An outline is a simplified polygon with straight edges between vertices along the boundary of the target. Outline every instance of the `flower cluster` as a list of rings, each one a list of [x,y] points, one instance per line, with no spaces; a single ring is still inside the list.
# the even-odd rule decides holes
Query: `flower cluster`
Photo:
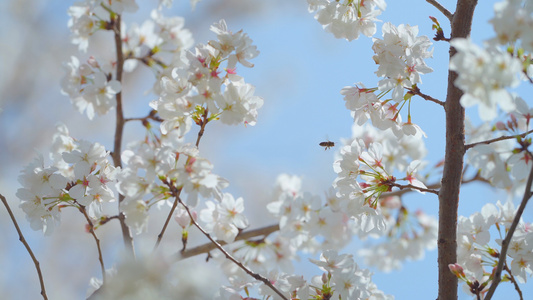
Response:
[[[432,44],[427,36],[418,36],[418,27],[402,24],[397,27],[389,23],[385,23],[382,28],[383,39],[374,38],[374,44],[372,48],[375,53],[373,59],[379,66],[376,75],[380,77],[384,77],[378,84],[379,90],[384,91],[392,90],[392,99],[397,102],[404,100],[404,88],[410,88],[414,85],[421,83],[421,74],[427,74],[434,70],[426,65],[425,59],[432,57],[432,51],[427,50]]]
[[[349,241],[352,234],[345,215],[334,207],[325,204],[320,197],[309,193],[304,193],[288,188],[281,193],[270,203],[267,206],[268,211],[279,221],[280,230],[279,235],[287,240],[291,246],[297,249],[305,249],[313,252],[320,248],[315,238],[320,235],[324,240],[322,243],[324,247],[333,247],[335,248],[343,246]],[[281,175],[277,182],[286,181],[285,188],[289,187],[286,180],[289,179],[294,183],[301,180],[296,177],[289,177],[285,175]],[[337,201],[331,200],[332,204]],[[298,182],[297,187],[301,184]],[[280,185],[277,187],[284,187]]]
[[[122,159],[126,166],[118,177],[118,191],[126,197],[121,204],[121,208],[126,216],[126,223],[140,233],[145,229],[148,221],[148,212],[151,206],[165,204],[170,197],[175,197],[172,188],[185,192],[188,205],[196,207],[200,195],[206,198],[222,199],[221,189],[228,185],[227,181],[211,172],[213,165],[204,158],[199,157],[197,147],[188,144],[182,145],[181,140],[178,136],[179,132],[175,130],[154,142],[144,141],[140,143],[131,144],[129,148],[123,152]]]
[[[109,1],[97,0],[85,0],[77,2],[68,9],[68,13],[71,18],[68,23],[68,26],[72,33],[71,39],[73,44],[77,44],[80,51],[86,52],[89,42],[89,38],[97,31],[103,29],[108,29],[113,17],[124,12],[129,12],[131,13],[137,11],[138,6],[134,0],[113,0]]]
[[[111,64],[100,65],[93,56],[86,63],[80,64],[78,57],[72,56],[70,62],[63,64],[66,71],[66,76],[61,80],[62,93],[69,96],[73,104],[80,113],[86,112],[88,118],[92,120],[96,114],[103,115],[116,106],[116,100],[115,95],[121,91],[121,84],[116,80],[109,79],[113,71]]]
[[[334,170],[338,175],[333,184],[337,191],[337,195],[340,200],[338,205],[340,210],[357,219],[360,227],[360,234],[384,234],[386,221],[382,213],[379,199],[382,193],[391,191],[397,179],[392,173],[395,169],[405,172],[406,176],[398,179],[406,180],[412,187],[425,188],[424,184],[415,177],[416,170],[420,164],[420,154],[425,155],[424,151],[414,148],[415,144],[411,144],[407,141],[416,141],[411,139],[400,140],[393,143],[393,139],[387,139],[383,144],[379,141],[365,139],[364,136],[356,136],[351,142],[343,147],[340,152],[341,158],[334,163]],[[408,156],[414,159],[411,163],[407,163]],[[408,143],[410,147],[399,147]],[[357,182],[360,178],[364,182]],[[383,133],[382,138],[387,137]]]
[[[178,60],[184,51],[192,47],[194,43],[191,32],[184,28],[185,20],[181,17],[164,17],[159,10],[153,10],[151,14],[151,18],[143,22],[142,25],[134,24],[127,30],[123,28],[123,34],[122,38],[123,42],[123,51],[125,58],[124,70],[128,72],[133,70],[141,62],[148,66],[153,67],[158,66],[163,68],[168,67],[162,60],[160,56],[165,53],[170,54],[173,60]]]
[[[200,45],[196,47],[195,52],[188,51],[182,59],[181,66],[174,68],[170,74],[161,76],[159,92],[160,96],[159,100],[152,102],[151,106],[156,109],[163,120],[160,131],[164,134],[174,128],[180,128],[182,136],[187,133],[193,121],[200,125],[215,119],[220,119],[223,123],[232,125],[242,123],[256,125],[257,111],[263,104],[263,99],[254,95],[254,87],[243,80],[236,72],[238,63],[246,67],[254,67],[249,61],[259,54],[249,37],[241,31],[234,33],[228,31],[225,20],[211,26],[211,30],[217,34],[218,41],[211,41],[206,45]],[[221,65],[222,61],[227,61],[226,74],[221,77]],[[224,86],[224,90],[220,89]]]
[[[499,2],[494,5],[495,16],[490,21],[496,34],[495,41],[502,45],[506,45],[509,44],[514,46],[523,48],[526,52],[533,52],[533,36],[530,34],[533,29],[533,7],[530,0],[508,0],[506,1]]]
[[[480,143],[471,148],[467,153],[467,162],[475,168],[478,172],[480,177],[490,182],[493,186],[503,189],[513,190],[520,194],[522,194],[527,177],[532,166],[532,159],[529,147],[531,144],[531,138],[518,138],[504,140],[488,144]],[[516,136],[529,130],[530,109],[523,99],[513,94],[513,100],[516,105],[515,109],[509,113],[507,122],[500,121],[491,127],[487,122],[477,127],[473,127],[467,119],[466,126],[467,142],[471,144],[492,139],[507,134],[511,136]]]
[[[392,129],[397,138],[407,135],[425,134],[418,125],[412,123],[410,113],[406,123],[402,122],[400,110],[405,102],[409,101],[413,94],[405,94],[403,90],[414,88],[421,80],[421,75],[433,71],[426,65],[424,60],[432,56],[432,52],[427,50],[432,44],[426,36],[417,36],[419,28],[406,25],[395,26],[389,23],[385,23],[382,28],[383,34],[383,39],[374,39],[373,49],[375,53],[374,60],[379,66],[376,74],[384,78],[379,81],[377,88],[365,88],[362,83],[357,83],[354,87],[350,86],[343,88],[341,92],[346,102],[346,106],[351,112],[356,124],[361,125],[370,119],[373,125],[381,130]],[[374,94],[377,90],[387,93],[391,91],[392,99],[380,100],[383,94],[379,97]],[[403,101],[402,106],[398,108]]]
[[[514,205],[510,200],[503,205],[498,201],[497,205],[491,204],[486,204],[481,210],[481,212],[477,212],[468,217],[460,217],[458,223],[457,236],[458,248],[457,252],[458,258],[457,264],[462,268],[462,272],[458,272],[458,277],[466,283],[465,287],[465,291],[470,292],[471,286],[475,284],[488,288],[490,285],[492,269],[497,263],[499,259],[512,259],[509,269],[504,270],[508,276],[517,280],[522,283],[526,282],[527,275],[531,276],[533,263],[533,243],[531,242],[533,235],[530,229],[530,225],[521,220],[510,242],[507,254],[508,257],[500,258],[499,251],[489,244],[493,239],[500,246],[504,235],[510,227],[516,212]],[[500,239],[491,238],[491,229],[495,228],[499,231],[505,228],[505,232],[499,232]]]
[[[360,268],[353,259],[352,255],[344,254],[340,255],[334,250],[327,250],[321,254],[320,260],[309,259],[310,261],[319,267],[325,273],[319,276],[314,276],[308,283],[303,276],[294,275],[290,275],[275,270],[268,273],[266,277],[273,285],[290,299],[299,299],[303,300],[312,299],[340,299],[344,300],[353,299],[395,299],[391,295],[387,295],[376,286],[371,280],[372,274],[369,270]],[[242,271],[229,278],[233,285],[230,287],[221,287],[219,293],[215,299],[243,299],[240,295],[240,291],[253,285]],[[265,285],[261,284],[259,288],[259,294],[266,296],[273,299],[282,299]]]
[[[309,12],[313,12],[317,11],[315,18],[322,25],[324,29],[334,34],[335,38],[343,38],[350,41],[358,38],[360,34],[370,37],[376,32],[376,27],[375,22],[380,21],[376,18],[386,9],[386,4],[384,0],[357,1],[349,0],[338,1],[324,0],[308,0],[309,8]]]
[[[417,211],[414,215],[409,213],[405,207],[400,207],[398,220],[390,226],[391,228],[387,234],[387,240],[382,243],[366,247],[358,251],[358,255],[364,258],[365,264],[371,266],[375,266],[383,271],[388,272],[394,269],[400,269],[404,261],[409,260],[420,260],[424,258],[426,250],[431,250],[436,248],[437,244],[438,223],[436,219],[432,216],[427,215],[421,211]],[[382,202],[384,209],[384,214],[388,214],[394,208],[399,205],[399,199],[392,198]]]
[[[491,47],[488,49],[483,49],[474,44],[469,39],[461,39],[457,38],[450,43],[457,51],[450,61],[450,69],[458,73],[458,77],[454,83],[459,88],[465,93],[461,98],[461,103],[464,107],[468,107],[478,104],[479,114],[480,118],[485,121],[490,121],[496,118],[498,105],[504,111],[509,112],[515,109],[515,106],[512,95],[505,89],[509,87],[515,87],[520,83],[519,75],[522,70],[522,66],[520,60],[512,56],[508,53],[502,51],[495,47]]]
[[[243,198],[234,199],[232,195],[228,193],[224,193],[220,203],[215,203],[211,201],[206,202],[207,208],[200,212],[200,219],[206,224],[205,228],[207,232],[212,232],[216,238],[223,240],[228,243],[233,242],[239,231],[239,229],[245,229],[248,225],[248,219],[243,215],[244,207]]]
[[[102,203],[115,201],[115,197],[109,185],[115,181],[117,169],[110,164],[107,158],[109,154],[102,145],[81,140],[79,141],[72,139],[68,134],[68,129],[63,125],[58,125],[58,131],[53,138],[55,151],[51,158],[54,160],[54,165],[45,167],[42,155],[23,170],[19,180],[23,187],[17,191],[17,196],[21,201],[20,206],[26,214],[33,230],[42,230],[46,234],[51,234],[60,219],[60,209],[66,207],[72,207],[83,208],[92,219],[96,219],[102,217]]]

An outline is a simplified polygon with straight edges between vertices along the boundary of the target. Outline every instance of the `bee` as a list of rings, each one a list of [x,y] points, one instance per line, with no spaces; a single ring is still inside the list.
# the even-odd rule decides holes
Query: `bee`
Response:
[[[328,149],[335,146],[335,143],[328,140],[328,141],[323,142],[319,143],[319,146],[321,146],[325,148],[325,150],[329,150]]]

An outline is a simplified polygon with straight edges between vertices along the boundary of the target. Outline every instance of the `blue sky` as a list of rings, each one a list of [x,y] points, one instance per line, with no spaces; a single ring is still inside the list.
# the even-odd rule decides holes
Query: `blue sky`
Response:
[[[216,5],[216,0],[203,0],[192,13],[187,1],[177,1],[171,11],[164,11],[165,15],[180,15],[186,18],[186,27],[192,31],[196,42],[204,42],[215,37],[209,30],[210,25],[222,18],[226,19],[229,28],[235,31],[242,29],[251,37],[261,53],[254,61],[255,68],[241,70],[246,81],[256,86],[256,94],[265,99],[256,127],[230,127],[218,123],[208,128],[200,146],[203,155],[215,165],[215,172],[230,181],[229,192],[248,201],[250,219],[259,222],[253,228],[270,223],[260,209],[252,209],[254,203],[264,204],[278,174],[285,173],[303,176],[303,190],[323,195],[336,176],[332,168],[334,150],[325,151],[317,144],[327,139],[339,143],[341,138],[350,138],[352,121],[339,92],[344,87],[359,81],[373,87],[378,81],[374,74],[376,66],[372,60],[371,39],[364,37],[351,42],[335,39],[332,34],[323,31],[320,24],[307,11],[306,1],[232,1],[237,9]],[[1,192],[9,198],[14,210],[18,210],[14,194],[18,185],[16,177],[20,169],[31,160],[36,150],[45,154],[57,120],[65,122],[75,137],[101,142],[111,148],[113,119],[112,114],[92,123],[72,109],[67,98],[59,93],[59,81],[63,74],[59,64],[77,54],[76,47],[69,44],[66,11],[70,2],[62,1],[46,5],[38,4],[31,10],[22,12],[43,27],[22,27],[16,32],[0,32],[1,42],[14,51],[1,50],[6,54],[16,54],[16,45],[21,45],[25,35],[38,35],[43,42],[31,45],[35,50],[29,52],[30,57],[47,61],[32,71],[36,74],[31,93],[12,93],[6,83],[11,74],[0,73],[0,104],[5,110],[0,116],[0,124],[7,130],[0,134],[0,146],[7,151],[0,159],[4,165],[0,183]],[[399,299],[434,299],[437,292],[436,251],[428,252],[425,260],[406,263],[402,270],[384,274],[376,272],[374,279],[379,288]],[[33,268],[4,215],[0,212],[0,236],[7,239],[0,242],[9,246],[0,251],[1,260],[14,275],[10,278],[0,276],[0,292],[3,288],[13,299],[38,294]],[[448,36],[450,27],[440,12],[424,1],[388,1],[388,7],[379,19],[398,25],[403,23],[419,26],[420,35],[432,36],[430,16],[437,17]],[[428,160],[435,163],[444,155],[444,113],[437,105],[416,99],[413,109],[413,121],[422,126],[427,135]],[[448,45],[442,42],[434,45],[434,58],[426,62],[436,71],[422,78],[421,90],[444,101],[447,78]],[[151,85],[151,71],[141,70],[137,75],[125,78],[136,83],[124,95],[132,101],[127,104],[126,113],[129,117],[144,115],[153,96],[142,95]],[[484,203],[506,199],[484,185],[473,184],[464,188],[461,195],[460,214],[468,215],[480,209]],[[472,39],[478,43],[493,35],[487,21],[492,15],[492,7],[495,1],[481,1],[476,12]],[[51,252],[50,240],[33,231],[25,224],[23,215],[18,212],[19,221],[42,260]],[[406,202],[413,211],[419,208],[437,215],[437,198],[431,195],[419,196],[407,197]],[[125,20],[141,20],[149,15],[153,1],[145,1],[139,12]],[[305,260],[299,264],[303,273],[320,273]],[[134,139],[139,125],[127,126],[126,138]],[[500,296],[514,293],[507,283],[499,288]],[[30,289],[23,291],[14,287],[23,282],[30,282]],[[10,260],[15,257],[26,265],[17,271],[17,265]],[[533,295],[533,289],[522,285],[525,297]],[[84,282],[76,285],[79,296],[84,294]],[[346,252],[365,244],[355,240]],[[441,1],[452,12],[455,1]],[[477,108],[466,111],[477,119]],[[9,7],[0,11],[13,11],[17,8]],[[136,81],[142,75],[150,80]],[[458,299],[470,299],[464,293]],[[45,261],[43,267],[54,267]]]

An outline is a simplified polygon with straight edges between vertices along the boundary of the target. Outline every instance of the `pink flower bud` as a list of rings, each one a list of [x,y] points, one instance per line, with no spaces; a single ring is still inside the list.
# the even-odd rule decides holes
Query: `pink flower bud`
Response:
[[[459,278],[464,277],[465,277],[464,271],[463,269],[459,264],[455,263],[456,264],[449,264],[448,266],[451,272]]]
[[[90,56],[88,60],[87,59],[87,63],[92,67],[95,68],[99,68],[99,65],[95,57],[94,56]]]
[[[495,126],[498,130],[506,130],[506,126],[503,122],[499,121],[501,122],[497,122]]]

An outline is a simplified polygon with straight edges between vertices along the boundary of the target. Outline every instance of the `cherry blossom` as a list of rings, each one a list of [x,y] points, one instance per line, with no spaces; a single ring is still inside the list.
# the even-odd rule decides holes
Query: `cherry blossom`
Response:
[[[376,31],[376,26],[377,18],[386,7],[385,1],[381,0],[363,1],[355,1],[308,0],[309,8],[309,12],[313,12],[317,11],[315,18],[323,27],[327,31],[333,33],[336,38],[343,38],[350,41],[358,38],[360,34],[371,37]]]
[[[470,40],[464,39],[455,39],[450,43],[459,52],[450,60],[450,69],[456,71],[459,75],[454,84],[466,93],[461,98],[461,105],[468,107],[479,104],[479,115],[482,120],[487,121],[493,120],[497,115],[497,106],[506,112],[510,112],[516,108],[511,95],[505,88],[508,87],[516,87],[519,83],[519,77],[517,76],[521,71],[521,65],[520,61],[509,54],[494,47],[485,50],[474,44]]]

